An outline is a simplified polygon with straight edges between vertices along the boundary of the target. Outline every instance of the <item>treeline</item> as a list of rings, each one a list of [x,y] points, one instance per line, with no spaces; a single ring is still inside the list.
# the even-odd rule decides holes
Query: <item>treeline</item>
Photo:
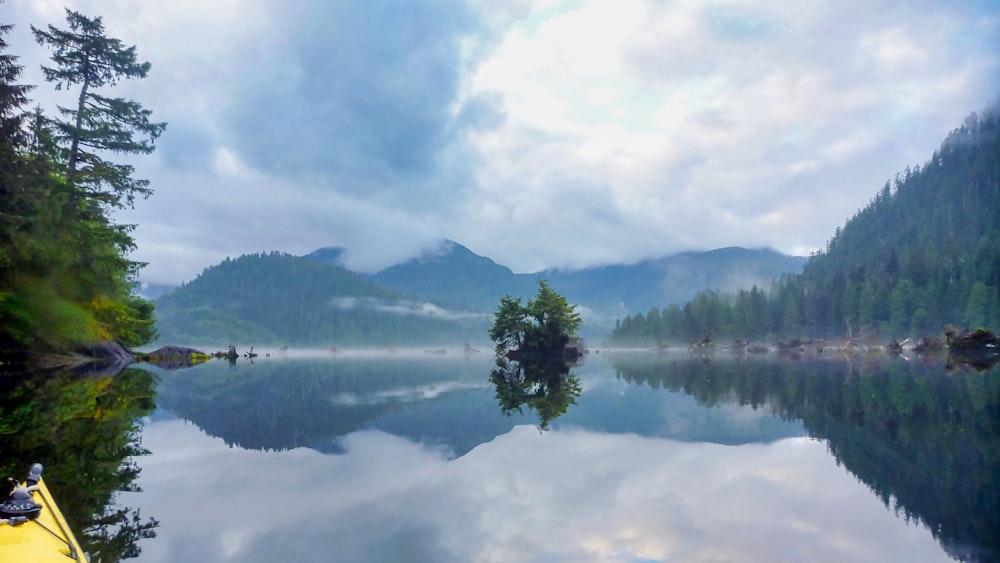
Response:
[[[166,341],[219,346],[234,344],[317,346],[437,344],[477,339],[486,331],[486,318],[473,318],[463,321],[448,318],[442,309],[437,316],[430,305],[405,301],[400,293],[377,285],[357,274],[330,263],[307,259],[280,252],[270,252],[231,258],[206,269],[195,279],[157,300],[157,325],[161,338]]]
[[[112,212],[133,205],[135,199],[152,193],[146,180],[133,178],[133,167],[105,160],[110,155],[148,154],[166,124],[151,122],[151,112],[134,101],[107,96],[107,89],[123,79],[144,78],[151,65],[138,61],[135,49],[105,35],[101,18],[89,18],[75,11],[66,10],[67,29],[30,27],[38,43],[52,50],[52,66],[41,66],[45,79],[58,89],[74,93],[73,107],[59,107],[56,116],[47,115],[39,106],[27,112],[33,86],[18,83],[24,70],[3,39],[13,26],[0,22],[0,357],[18,356],[26,352],[64,352],[95,341],[113,340],[132,347],[153,339],[153,305],[135,294],[137,272],[142,264],[127,258],[136,245],[131,235],[134,225],[115,223]]]
[[[1000,323],[1000,110],[996,105],[981,114],[971,114],[962,126],[954,130],[923,167],[908,168],[880,189],[872,201],[835,232],[825,248],[809,257],[802,274],[785,276],[767,288],[754,288],[729,295],[707,290],[682,306],[677,304],[618,320],[608,343],[627,344],[692,341],[709,334],[717,338],[769,339],[791,337],[868,336],[886,339],[940,334],[945,324],[990,328]]]

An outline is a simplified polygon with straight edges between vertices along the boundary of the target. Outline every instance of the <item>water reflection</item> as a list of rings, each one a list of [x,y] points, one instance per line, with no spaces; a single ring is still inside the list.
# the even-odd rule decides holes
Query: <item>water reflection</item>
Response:
[[[3,373],[0,382],[0,476],[21,476],[32,462],[41,462],[45,467],[45,478],[70,526],[92,561],[112,561],[139,556],[139,541],[155,537],[158,520],[143,517],[138,509],[118,503],[122,492],[138,492],[136,481],[140,473],[138,457],[149,453],[141,446],[139,418],[150,413],[154,407],[155,380],[148,372],[118,367],[118,372],[90,369],[86,375],[67,371],[52,371],[40,373]]]
[[[925,529],[900,522],[849,475],[830,461],[823,444],[803,437],[737,447],[572,430],[539,433],[532,425],[518,427],[454,460],[442,451],[378,431],[361,431],[345,437],[343,455],[325,456],[305,448],[274,454],[230,448],[177,420],[151,425],[146,436],[153,448],[185,453],[151,458],[142,478],[167,531],[143,550],[145,561],[339,561],[343,562],[612,561],[943,561],[948,559]],[[280,487],[282,506],[269,513],[264,508],[278,480],[302,486]],[[208,499],[193,510],[185,497]]]
[[[485,375],[489,370],[489,359],[443,358],[422,354],[416,357],[261,360],[253,366],[242,362],[232,369],[221,362],[211,362],[180,373],[159,372],[158,403],[162,409],[194,422],[210,435],[220,437],[229,445],[252,449],[279,451],[300,447],[309,447],[334,454],[342,450],[338,440],[347,434],[377,425],[386,425],[391,431],[419,440],[452,444],[460,454],[510,428],[512,424],[499,421],[497,417],[477,421],[465,427],[456,427],[450,419],[470,415],[470,405],[479,406],[488,396],[489,384]]]
[[[948,372],[940,362],[912,362],[890,359],[854,363],[832,360],[804,362],[774,362],[752,358],[736,361],[654,363],[637,356],[620,356],[613,361],[617,374],[626,381],[688,393],[707,406],[727,402],[767,409],[784,418],[800,419],[812,436],[825,440],[834,458],[866,484],[885,505],[908,520],[921,520],[953,555],[962,559],[991,560],[1000,557],[1000,426],[1000,370]]]
[[[570,368],[564,358],[560,357],[549,358],[541,361],[511,361],[504,357],[496,356],[496,366],[490,374],[490,381],[495,389],[501,412],[508,416],[515,412],[522,414],[525,406],[537,413],[540,430],[547,430],[553,420],[566,412],[570,404],[574,404],[582,389],[579,379],[570,373]]]
[[[147,560],[446,561],[763,560],[786,561],[941,561],[950,558],[989,560],[997,555],[1000,478],[1000,373],[946,370],[943,362],[922,363],[891,359],[850,363],[745,359],[603,354],[572,370],[528,371],[524,367],[454,359],[363,359],[355,361],[259,361],[255,367],[200,366],[182,374],[161,373],[160,412],[148,424],[143,437],[154,455],[143,459],[143,504],[164,521],[160,538],[143,544]],[[278,483],[302,483],[281,489],[280,500],[295,510],[263,510]],[[192,512],[188,498],[206,500]],[[552,431],[537,433],[535,421]],[[176,420],[167,411],[197,424]]]

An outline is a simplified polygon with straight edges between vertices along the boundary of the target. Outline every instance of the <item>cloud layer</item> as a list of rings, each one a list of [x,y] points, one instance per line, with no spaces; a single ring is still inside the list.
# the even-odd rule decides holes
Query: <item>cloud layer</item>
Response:
[[[429,3],[237,0],[152,2],[76,0],[69,7],[103,17],[109,33],[137,46],[141,57],[154,64],[148,80],[120,85],[118,94],[136,98],[170,124],[154,156],[136,162],[139,172],[152,180],[156,194],[121,219],[138,224],[136,259],[148,261],[146,281],[177,283],[228,255],[269,249],[303,254],[323,246],[346,246],[349,266],[377,270],[448,237],[519,271],[632,261],[682,250],[764,245],[799,254],[816,249],[894,173],[927,159],[949,130],[1000,94],[1000,22],[989,1],[923,2],[915,6],[884,0],[863,3],[723,0],[719,2],[618,0],[488,2],[455,0]],[[67,99],[41,82],[37,67],[47,55],[29,39],[28,25],[62,24],[62,2],[6,0],[3,20],[18,26],[8,42],[27,68],[26,81],[39,83],[34,98],[51,112]]]

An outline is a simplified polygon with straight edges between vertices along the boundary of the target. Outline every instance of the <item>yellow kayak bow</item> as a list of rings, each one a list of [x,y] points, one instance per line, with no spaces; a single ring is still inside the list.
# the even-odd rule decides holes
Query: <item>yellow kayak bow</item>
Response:
[[[42,465],[37,463],[32,466],[27,479],[22,483],[16,484],[4,503],[0,504],[0,561],[47,563],[51,562],[66,563],[75,561],[86,563],[86,557],[41,477]]]

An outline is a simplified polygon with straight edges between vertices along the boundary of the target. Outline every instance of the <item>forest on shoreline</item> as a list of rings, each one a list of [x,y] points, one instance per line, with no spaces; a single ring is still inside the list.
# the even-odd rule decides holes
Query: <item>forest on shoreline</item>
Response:
[[[153,121],[152,112],[133,100],[111,97],[107,92],[121,80],[145,78],[151,65],[139,59],[135,48],[105,35],[101,19],[66,10],[66,27],[31,28],[37,42],[51,49],[51,66],[42,66],[47,81],[74,94],[76,105],[58,108],[52,116],[39,107],[30,108],[33,85],[19,84],[23,69],[3,38],[12,26],[0,24],[0,357],[9,359],[24,353],[66,353],[98,341],[114,341],[133,348],[156,338],[154,305],[137,294],[137,274],[143,265],[128,258],[135,248],[133,225],[117,223],[112,214],[153,193],[147,180],[134,177],[132,165],[113,162],[110,156],[150,154],[167,124]],[[695,341],[702,338],[763,340],[865,336],[884,340],[940,334],[945,325],[994,328],[1000,320],[1000,131],[997,104],[965,119],[924,165],[905,169],[878,190],[871,201],[834,233],[825,248],[810,256],[801,274],[786,274],[768,287],[754,287],[727,294],[708,288],[686,303],[671,303],[619,319],[606,342],[611,346]],[[399,305],[400,294],[369,286],[339,270],[317,289],[353,288],[339,310],[320,316],[321,303],[338,296],[313,295],[310,309],[287,310],[280,327],[266,326],[271,314],[261,313],[241,324],[225,316],[205,322],[190,316],[205,304],[187,303],[188,308],[160,319],[171,333],[206,338],[221,326],[237,337],[272,331],[275,343],[296,333],[296,323],[307,317],[311,327],[332,326],[311,340],[319,344],[359,330],[378,333],[381,341],[420,331],[456,335],[486,323],[481,318],[458,326],[440,318],[389,318],[384,312]],[[258,266],[237,258],[217,269]],[[272,254],[258,259],[289,262]]]
[[[906,169],[880,188],[872,200],[836,231],[823,250],[810,255],[801,274],[783,276],[769,287],[755,287],[730,294],[707,289],[685,304],[673,304],[619,319],[607,342],[612,345],[649,344],[696,341],[707,336],[722,339],[775,340],[781,338],[861,337],[889,341],[928,335],[941,336],[945,326],[951,324],[972,328],[995,328],[1000,321],[1000,102],[980,113],[972,113],[959,128],[953,130],[925,165]]]
[[[101,17],[91,17],[66,9],[66,27],[30,28],[37,42],[51,50],[51,66],[41,66],[45,78],[54,88],[72,93],[76,103],[71,107],[59,107],[53,116],[37,106],[29,110],[30,92],[37,86],[18,83],[24,70],[3,39],[13,26],[0,23],[0,359],[22,359],[25,354],[64,354],[98,341],[113,341],[129,347],[149,342],[155,335],[152,303],[137,296],[137,273],[143,265],[128,258],[136,246],[131,234],[135,225],[116,223],[113,212],[133,206],[136,201],[152,194],[148,180],[134,177],[132,165],[115,162],[108,158],[151,153],[166,124],[153,121],[151,111],[134,101],[110,96],[109,90],[121,80],[145,78],[151,63],[139,61],[136,49],[105,35]]]

